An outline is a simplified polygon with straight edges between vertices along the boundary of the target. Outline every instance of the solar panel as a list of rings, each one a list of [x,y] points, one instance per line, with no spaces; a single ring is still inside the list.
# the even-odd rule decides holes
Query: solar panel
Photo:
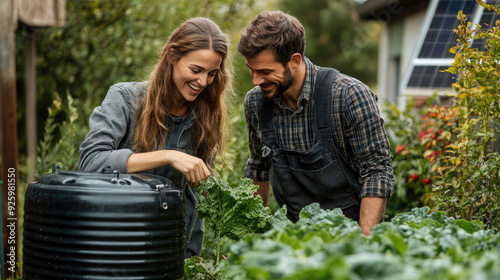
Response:
[[[450,73],[442,71],[447,69],[450,66],[415,66],[412,74],[408,83],[408,87],[420,87],[425,86],[431,88],[446,88],[451,86],[454,81],[454,76]]]
[[[457,44],[457,37],[453,30],[458,26],[459,22],[457,18],[458,12],[461,11],[469,17],[472,16],[475,1],[439,1],[425,38],[418,56],[420,58],[453,58],[453,54],[449,53],[449,49]]]
[[[423,89],[428,93],[429,90],[449,89],[456,79],[456,75],[451,74],[443,71],[450,67],[453,62],[454,54],[449,52],[450,48],[457,45],[457,36],[454,31],[460,23],[457,17],[459,11],[462,11],[472,23],[479,23],[485,29],[493,26],[496,20],[500,20],[500,16],[493,11],[483,9],[475,0],[464,1],[432,0],[428,8],[421,35],[418,41],[414,54],[402,82],[402,92],[404,93],[411,89],[413,93],[418,92],[414,89]],[[474,40],[472,46],[484,51],[485,40]],[[496,4],[500,1],[486,1],[490,4]]]

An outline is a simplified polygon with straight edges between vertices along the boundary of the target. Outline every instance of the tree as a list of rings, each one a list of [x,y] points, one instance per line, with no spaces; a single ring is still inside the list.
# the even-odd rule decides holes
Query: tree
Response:
[[[305,27],[307,40],[306,51],[306,56],[314,63],[321,66],[336,68],[340,71],[370,84],[375,84],[376,79],[377,61],[373,58],[377,57],[378,45],[377,40],[380,33],[380,25],[375,22],[361,22],[356,13],[355,4],[352,0],[316,0],[306,1],[282,0],[280,7],[283,11],[291,14],[299,19]]]

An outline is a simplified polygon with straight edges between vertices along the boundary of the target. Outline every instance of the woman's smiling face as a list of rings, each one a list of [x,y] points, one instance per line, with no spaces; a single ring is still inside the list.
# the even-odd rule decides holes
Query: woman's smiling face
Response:
[[[188,102],[193,102],[203,90],[205,88],[212,83],[219,70],[222,60],[222,55],[210,49],[202,49],[191,51],[186,54],[178,61],[173,63],[173,80],[181,96]]]

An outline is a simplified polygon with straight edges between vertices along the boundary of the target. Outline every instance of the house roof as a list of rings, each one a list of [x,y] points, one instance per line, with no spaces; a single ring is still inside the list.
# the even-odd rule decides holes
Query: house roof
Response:
[[[413,13],[419,10],[424,9],[428,6],[430,0],[367,0],[365,1],[357,1],[358,5],[357,9],[358,13],[362,19],[373,20],[381,20],[387,22],[410,13]]]

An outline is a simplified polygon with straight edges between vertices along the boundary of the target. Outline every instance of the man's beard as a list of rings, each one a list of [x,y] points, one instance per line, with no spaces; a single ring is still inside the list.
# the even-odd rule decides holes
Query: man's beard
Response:
[[[272,91],[268,91],[262,90],[263,94],[264,97],[268,99],[276,98],[277,97],[281,97],[285,91],[289,89],[289,88],[292,84],[294,80],[294,77],[290,70],[290,69],[287,65],[285,68],[284,75],[284,79],[283,83],[276,83],[276,89],[273,95]],[[266,83],[263,84],[266,85]]]

